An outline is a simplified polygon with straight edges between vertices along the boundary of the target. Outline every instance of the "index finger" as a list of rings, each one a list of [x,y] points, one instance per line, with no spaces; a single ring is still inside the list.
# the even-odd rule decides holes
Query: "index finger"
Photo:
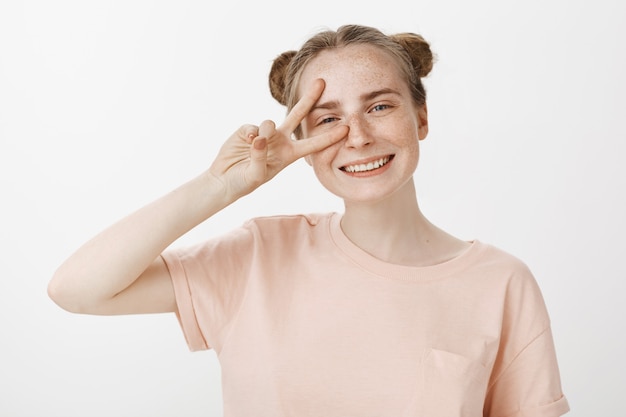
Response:
[[[288,114],[278,130],[280,130],[288,136],[292,134],[309,113],[319,98],[320,98],[325,87],[325,82],[321,79],[315,79],[313,84],[299,100]]]

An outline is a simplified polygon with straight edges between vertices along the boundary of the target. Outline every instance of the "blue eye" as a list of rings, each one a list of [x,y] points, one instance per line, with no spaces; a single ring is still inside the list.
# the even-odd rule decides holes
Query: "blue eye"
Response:
[[[381,104],[374,106],[372,109],[372,111],[379,111],[384,110],[390,107],[389,105],[385,104]]]
[[[320,124],[325,124],[330,123],[337,120],[337,118],[333,117],[329,117],[321,120]]]

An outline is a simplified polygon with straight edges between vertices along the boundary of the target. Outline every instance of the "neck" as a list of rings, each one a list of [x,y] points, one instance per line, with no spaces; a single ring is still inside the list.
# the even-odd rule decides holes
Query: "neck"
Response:
[[[341,226],[343,231],[351,241],[365,251],[378,258],[391,263],[418,266],[431,265],[445,261],[455,256],[467,247],[467,243],[459,240],[449,235],[429,222],[420,210],[417,200],[414,184],[412,179],[400,190],[393,195],[381,201],[364,203],[358,202],[345,202],[345,212],[342,218]]]

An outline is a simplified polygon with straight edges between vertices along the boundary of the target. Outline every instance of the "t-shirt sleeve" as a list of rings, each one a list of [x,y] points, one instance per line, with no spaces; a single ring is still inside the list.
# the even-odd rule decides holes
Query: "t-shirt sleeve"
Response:
[[[568,403],[561,390],[561,385],[552,336],[551,329],[547,328],[539,335],[510,363],[491,387],[487,402],[490,406],[489,417],[557,417],[569,411]]]
[[[244,297],[253,249],[253,238],[248,227],[240,227],[222,236],[186,248],[168,249],[161,255],[169,271],[172,280],[177,306],[177,317],[190,350],[194,351],[212,348],[219,352]]]
[[[494,417],[556,417],[569,412],[569,406],[561,388],[560,376],[548,313],[541,293],[535,279],[527,268],[523,265],[509,283],[503,320],[501,345],[494,366],[485,404],[485,416]]]

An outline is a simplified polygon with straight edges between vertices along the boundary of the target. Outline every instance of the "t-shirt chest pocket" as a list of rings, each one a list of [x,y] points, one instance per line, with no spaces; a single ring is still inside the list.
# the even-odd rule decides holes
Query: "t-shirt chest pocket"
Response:
[[[412,415],[423,417],[482,417],[485,394],[489,378],[489,369],[479,361],[456,353],[432,348],[426,351],[420,373],[419,390]]]

